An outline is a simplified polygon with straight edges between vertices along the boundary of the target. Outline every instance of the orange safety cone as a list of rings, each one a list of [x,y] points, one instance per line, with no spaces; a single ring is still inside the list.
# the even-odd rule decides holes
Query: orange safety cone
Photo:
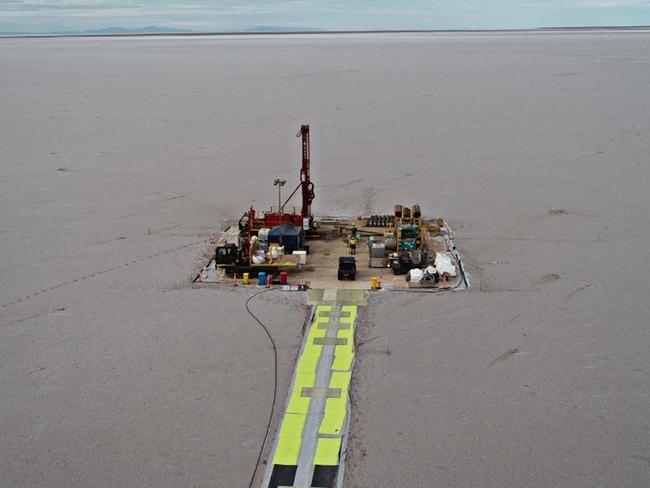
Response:
[[[270,275],[267,275],[266,285],[265,286],[266,288],[270,288],[272,280],[273,275],[269,274]]]
[[[236,273],[234,273],[233,276],[233,281],[232,286],[234,287],[238,286],[237,277]]]

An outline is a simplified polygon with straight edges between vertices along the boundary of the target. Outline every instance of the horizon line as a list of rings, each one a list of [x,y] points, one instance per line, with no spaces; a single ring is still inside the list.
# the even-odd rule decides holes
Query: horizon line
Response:
[[[525,28],[470,29],[466,28],[450,29],[384,29],[340,30],[320,30],[316,28],[300,30],[252,30],[230,31],[181,31],[177,28],[170,27],[168,33],[162,27],[160,32],[137,32],[139,28],[129,29],[134,32],[100,32],[112,28],[123,29],[119,27],[98,28],[97,32],[91,30],[76,32],[76,31],[41,33],[0,33],[0,38],[61,38],[94,37],[154,37],[167,36],[184,37],[207,36],[226,37],[230,36],[301,35],[369,34],[408,33],[468,33],[511,32],[516,33],[554,31],[580,31],[615,30],[619,31],[634,30],[650,30],[650,25],[605,25],[601,26],[568,26],[560,27],[556,26]]]

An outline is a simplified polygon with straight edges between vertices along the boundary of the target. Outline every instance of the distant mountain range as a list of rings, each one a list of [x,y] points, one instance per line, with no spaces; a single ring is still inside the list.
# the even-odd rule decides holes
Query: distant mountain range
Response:
[[[322,29],[315,28],[297,27],[271,26],[259,25],[242,32],[270,33],[275,32],[322,32]]]
[[[650,26],[602,26],[580,27],[545,27],[533,29],[497,29],[493,30],[481,29],[448,29],[442,30],[438,29],[402,30],[369,30],[331,31],[315,28],[260,25],[251,28],[235,31],[218,31],[208,32],[170,27],[154,26],[147,26],[136,28],[127,28],[114,26],[96,29],[47,32],[0,32],[0,37],[22,37],[91,36],[138,36],[171,34],[172,35],[225,35],[248,34],[313,32],[314,33],[360,33],[421,32],[463,32],[516,31],[540,31],[621,30],[650,29]]]
[[[192,33],[189,30],[170,27],[148,26],[137,28],[128,28],[113,26],[97,29],[63,31],[41,32],[2,32],[0,35],[15,35],[19,36],[21,35],[68,36],[101,35],[123,35],[146,34],[156,34],[173,33],[177,34],[184,33]]]
[[[134,28],[128,28],[113,26],[103,28],[86,30],[57,31],[49,32],[0,32],[0,36],[88,36],[134,35],[173,34],[202,34],[204,33],[190,30],[171,27],[153,26],[149,26]],[[224,32],[206,32],[206,34],[227,33],[225,34],[248,33],[268,33],[291,32],[319,32],[320,29],[301,27],[274,26],[260,25],[245,30]]]

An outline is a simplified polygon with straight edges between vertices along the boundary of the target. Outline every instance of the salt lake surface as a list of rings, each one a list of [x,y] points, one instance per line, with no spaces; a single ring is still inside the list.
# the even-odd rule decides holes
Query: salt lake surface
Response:
[[[272,355],[265,336],[242,310],[250,291],[192,288],[189,282],[210,249],[206,241],[226,218],[238,217],[251,203],[262,208],[275,202],[274,178],[296,179],[300,156],[295,134],[301,123],[311,123],[315,212],[323,214],[389,213],[393,204],[419,202],[426,215],[444,215],[457,232],[456,242],[467,262],[474,288],[452,296],[374,295],[360,331],[346,486],[516,486],[537,487],[646,486],[650,475],[650,264],[650,142],[650,32],[316,35],[241,37],[0,40],[0,469],[3,486],[116,487],[247,486],[263,435],[272,391]],[[286,391],[307,311],[304,296],[279,294],[256,298],[252,305],[265,319],[280,348],[280,396]]]

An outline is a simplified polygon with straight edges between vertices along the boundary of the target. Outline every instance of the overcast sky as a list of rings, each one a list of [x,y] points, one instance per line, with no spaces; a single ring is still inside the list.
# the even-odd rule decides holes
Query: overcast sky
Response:
[[[111,26],[133,28],[151,25],[180,28],[195,31],[226,31],[247,30],[261,25],[266,26],[336,30],[401,29],[526,28],[554,26],[650,25],[650,0],[412,0],[320,0],[189,0],[184,2],[177,0],[0,0],[0,32],[39,32],[96,29]]]

